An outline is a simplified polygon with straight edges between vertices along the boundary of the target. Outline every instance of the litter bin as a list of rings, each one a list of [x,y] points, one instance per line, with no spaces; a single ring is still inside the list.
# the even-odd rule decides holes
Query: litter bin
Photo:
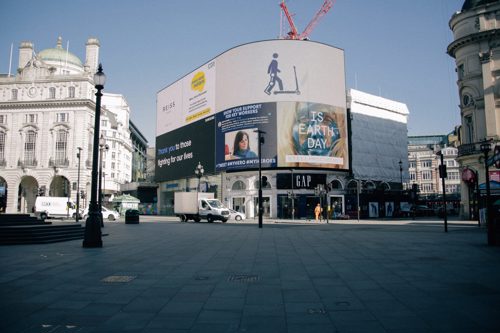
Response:
[[[125,223],[128,224],[139,224],[139,211],[134,209],[130,209],[125,212]]]

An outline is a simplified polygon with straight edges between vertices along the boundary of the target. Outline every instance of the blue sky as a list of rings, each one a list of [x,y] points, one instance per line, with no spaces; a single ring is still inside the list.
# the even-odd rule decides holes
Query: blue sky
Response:
[[[8,73],[10,48],[14,43],[13,69],[17,68],[18,48],[21,41],[28,40],[34,42],[36,51],[54,47],[58,36],[62,36],[64,47],[69,39],[70,51],[85,60],[85,43],[88,37],[97,37],[101,43],[100,59],[107,77],[105,92],[124,94],[132,110],[131,118],[153,147],[155,143],[156,93],[163,88],[224,51],[238,45],[249,42],[277,38],[280,28],[280,15],[279,0],[220,0],[212,1],[190,0],[145,0],[141,1],[123,0],[57,0],[33,1],[1,0],[0,5],[0,73]],[[453,40],[448,24],[452,14],[461,8],[464,0],[337,0],[333,8],[318,24],[310,37],[313,40],[345,49],[346,87],[406,103],[410,111],[408,127],[409,135],[431,135],[448,133],[460,122],[454,60],[446,54],[446,47]],[[302,30],[320,7],[324,0],[289,0],[287,4],[294,17],[298,30]]]

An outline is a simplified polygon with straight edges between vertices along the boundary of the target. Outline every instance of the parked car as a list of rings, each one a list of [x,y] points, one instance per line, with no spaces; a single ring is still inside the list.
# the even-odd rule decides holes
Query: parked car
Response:
[[[229,219],[233,219],[237,221],[245,220],[246,219],[246,215],[244,213],[238,212],[234,210],[230,209],[230,214]]]
[[[425,205],[417,205],[412,207],[415,213],[415,216],[419,216],[424,217],[433,216],[435,213],[433,209],[428,207]]]
[[[109,208],[103,207],[102,206],[102,211],[103,219],[106,219],[110,221],[113,221],[119,218],[120,218],[120,214],[118,212],[107,209]],[[86,208],[83,212],[83,217],[85,220],[88,216],[88,208]]]

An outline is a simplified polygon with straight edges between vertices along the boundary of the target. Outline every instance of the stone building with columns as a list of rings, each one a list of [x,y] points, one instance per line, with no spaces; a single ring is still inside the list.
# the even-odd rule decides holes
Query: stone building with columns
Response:
[[[500,2],[496,0],[465,0],[461,10],[454,13],[449,22],[449,26],[453,33],[454,40],[448,45],[447,52],[456,61],[457,83],[460,102],[461,125],[457,159],[461,169],[461,215],[466,218],[472,218],[474,214],[474,207],[479,201],[484,208],[485,189],[485,171],[484,154],[481,150],[481,144],[488,140],[490,144],[489,157],[493,154],[495,146],[500,145]],[[493,164],[489,171],[490,178],[497,179],[500,172]],[[500,195],[498,188],[495,195]]]
[[[9,73],[0,75],[0,210],[10,213],[22,212],[27,213],[32,212],[36,198],[40,195],[66,197],[76,201],[77,194],[81,195],[81,208],[87,205],[86,193],[90,190],[95,108],[95,89],[93,80],[99,61],[100,41],[95,38],[89,38],[86,43],[85,62],[63,47],[62,37],[58,37],[56,47],[35,52],[32,42],[26,41],[20,43],[17,69],[14,74]],[[132,148],[129,126],[130,109],[123,95],[105,93],[102,100],[101,133],[106,143],[110,148],[103,156],[103,170],[107,177],[104,188],[112,190],[119,190],[119,183],[130,181]],[[76,154],[81,147],[80,159]]]

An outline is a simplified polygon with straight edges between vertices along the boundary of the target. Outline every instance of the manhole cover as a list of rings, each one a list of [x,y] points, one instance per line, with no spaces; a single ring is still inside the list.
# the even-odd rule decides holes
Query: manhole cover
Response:
[[[228,281],[234,282],[249,283],[258,281],[259,279],[258,275],[237,274],[236,274],[234,274],[228,277]]]
[[[113,276],[109,276],[101,280],[102,282],[109,283],[127,283],[135,279],[138,276],[124,275],[111,275]]]

